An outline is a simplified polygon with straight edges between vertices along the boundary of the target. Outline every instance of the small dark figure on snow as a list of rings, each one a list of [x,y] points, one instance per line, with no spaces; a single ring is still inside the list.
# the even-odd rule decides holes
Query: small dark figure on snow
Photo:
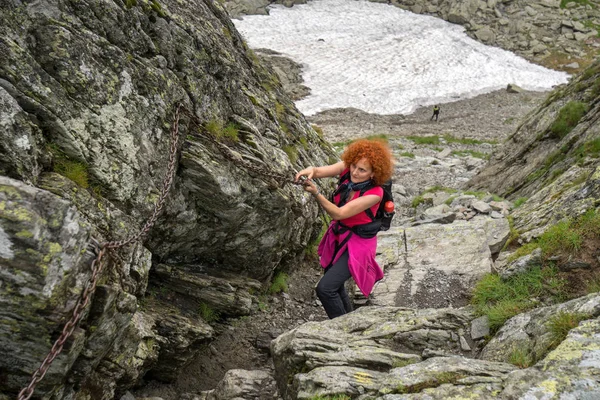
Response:
[[[439,105],[435,105],[433,109],[433,114],[431,118],[430,117],[430,121],[431,119],[432,121],[435,116],[435,120],[438,121],[439,114],[440,110]]]

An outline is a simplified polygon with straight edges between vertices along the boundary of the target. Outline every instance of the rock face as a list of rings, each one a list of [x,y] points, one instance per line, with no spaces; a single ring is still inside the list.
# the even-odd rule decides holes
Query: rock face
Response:
[[[600,139],[600,128],[598,121],[600,114],[600,61],[597,61],[567,85],[554,91],[540,108],[530,114],[506,143],[504,147],[492,157],[489,164],[467,184],[472,188],[485,188],[496,194],[515,199],[521,197],[528,198],[527,202],[513,212],[514,226],[526,240],[536,237],[564,217],[575,217],[596,206],[599,197],[600,159],[596,145]]]
[[[497,220],[489,218],[476,218],[470,221],[456,221],[451,224],[439,224],[435,223],[407,228],[393,228],[386,232],[379,234],[377,259],[379,264],[384,267],[385,276],[375,287],[368,304],[384,306],[399,306],[421,308],[431,308],[460,307],[468,304],[472,288],[481,277],[492,270],[492,254],[490,249],[494,246],[494,239],[488,239],[488,231],[491,238],[496,225],[503,227],[500,235],[505,241],[508,236],[508,224],[505,219]]]
[[[97,292],[83,322],[36,391],[36,395],[67,397],[92,395],[99,399],[112,399],[137,383],[146,372],[159,380],[172,380],[201,344],[212,338],[212,328],[200,319],[181,317],[172,306],[145,299],[152,259],[157,261],[156,276],[172,285],[172,291],[220,315],[246,315],[257,305],[256,293],[282,261],[294,260],[312,237],[317,208],[299,188],[289,184],[294,172],[307,165],[321,165],[336,160],[335,153],[297,112],[275,76],[260,64],[257,57],[244,43],[219,2],[207,1],[188,3],[173,1],[44,0],[36,2],[4,2],[0,16],[0,203],[0,297],[5,307],[0,311],[1,353],[10,355],[0,360],[0,386],[3,393],[15,395],[44,357],[60,330],[90,274],[87,249],[93,236],[99,242],[122,239],[139,231],[153,210],[161,190],[169,158],[170,133],[179,123],[176,174],[164,210],[145,242],[119,249],[113,256],[114,264],[103,273]],[[178,122],[174,113],[180,103],[182,107]]]

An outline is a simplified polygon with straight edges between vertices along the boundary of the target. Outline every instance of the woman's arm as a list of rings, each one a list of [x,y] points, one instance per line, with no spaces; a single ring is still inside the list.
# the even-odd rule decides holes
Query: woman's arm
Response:
[[[295,181],[298,181],[301,176],[306,176],[308,180],[315,178],[333,177],[341,174],[346,167],[343,161],[338,162],[338,163],[326,166],[314,167],[308,167],[304,169],[297,173],[295,177]]]
[[[312,181],[306,180],[304,184],[304,189],[313,195],[317,201],[330,216],[335,220],[340,220],[348,218],[358,214],[373,206],[381,201],[381,197],[376,195],[368,195],[362,196],[345,204],[344,206],[340,207],[329,201],[325,196],[321,194],[316,186]]]

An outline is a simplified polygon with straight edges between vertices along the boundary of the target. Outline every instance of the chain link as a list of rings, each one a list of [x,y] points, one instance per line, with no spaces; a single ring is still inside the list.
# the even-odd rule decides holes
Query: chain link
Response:
[[[240,154],[234,152],[224,144],[218,141],[214,135],[208,134],[203,136],[212,142],[219,150],[224,157],[236,165],[242,168],[256,173],[265,177],[273,179],[281,186],[287,183],[298,185],[302,184],[289,177],[296,174],[290,171],[286,174],[277,173],[269,169],[266,165],[257,164],[244,160]],[[182,110],[191,120],[194,125],[201,131],[205,131],[201,122],[194,114],[186,109]]]

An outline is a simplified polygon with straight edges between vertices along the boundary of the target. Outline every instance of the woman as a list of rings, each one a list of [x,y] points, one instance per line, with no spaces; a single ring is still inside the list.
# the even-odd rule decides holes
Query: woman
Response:
[[[380,185],[390,179],[393,171],[393,162],[391,152],[385,143],[380,141],[363,139],[351,143],[341,156],[342,161],[332,165],[306,168],[296,174],[295,180],[299,181],[300,177],[305,176],[304,190],[312,194],[321,207],[331,216],[333,220],[319,245],[318,252],[321,264],[326,272],[317,285],[317,294],[329,318],[334,318],[352,311],[352,305],[344,286],[345,282],[352,276],[363,294],[368,297],[376,281],[383,279],[383,272],[376,262],[375,257],[377,242],[376,236],[369,238],[361,237],[353,231],[359,225],[364,225],[372,222],[370,215],[375,215],[383,196],[383,190]],[[340,176],[340,184],[334,194],[332,203],[320,192],[311,179]]]

